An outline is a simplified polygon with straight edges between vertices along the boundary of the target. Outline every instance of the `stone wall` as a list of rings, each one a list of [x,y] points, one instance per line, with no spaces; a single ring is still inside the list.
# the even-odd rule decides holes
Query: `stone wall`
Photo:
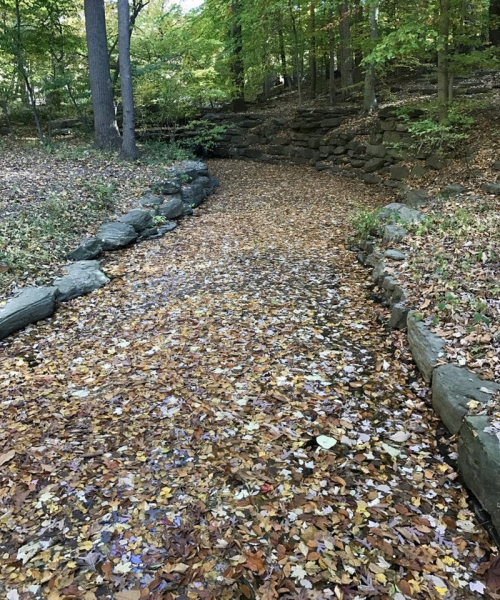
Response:
[[[297,109],[289,118],[262,113],[209,113],[203,118],[219,125],[227,125],[227,130],[215,152],[216,157],[248,159],[271,163],[285,161],[297,164],[307,164],[313,166],[319,171],[329,170],[337,174],[357,178],[369,184],[382,183],[389,187],[400,187],[403,179],[413,176],[422,176],[428,168],[438,169],[444,165],[443,161],[427,154],[413,156],[396,146],[412,141],[406,124],[399,120],[391,107],[381,110],[375,122],[352,130],[346,127],[347,120],[355,115],[359,110],[340,107],[331,108]],[[411,168],[407,166],[406,162],[411,162]]]

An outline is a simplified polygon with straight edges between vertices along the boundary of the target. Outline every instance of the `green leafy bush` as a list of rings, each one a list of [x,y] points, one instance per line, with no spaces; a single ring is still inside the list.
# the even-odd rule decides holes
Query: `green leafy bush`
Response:
[[[377,211],[362,209],[354,213],[351,219],[351,225],[355,232],[356,239],[362,241],[374,236],[380,235],[382,228],[378,209]]]
[[[415,107],[406,107],[398,111],[399,118],[404,121],[414,142],[406,145],[410,148],[417,151],[440,152],[446,152],[459,149],[462,144],[469,138],[469,132],[475,121],[473,117],[468,114],[468,107],[460,107],[454,106],[450,108],[447,120],[443,123],[438,123],[438,108],[436,103],[430,103],[423,108],[424,114],[417,121],[413,117]]]

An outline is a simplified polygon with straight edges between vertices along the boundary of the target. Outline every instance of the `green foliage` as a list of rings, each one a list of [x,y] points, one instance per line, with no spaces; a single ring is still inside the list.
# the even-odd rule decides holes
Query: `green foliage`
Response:
[[[378,236],[381,232],[382,226],[379,215],[379,211],[368,210],[366,209],[361,209],[354,213],[351,219],[351,225],[355,232],[355,236],[358,241],[364,241],[371,237]]]
[[[176,141],[165,142],[161,141],[149,141],[141,146],[141,161],[147,164],[156,165],[160,165],[171,162],[194,158],[193,153]]]
[[[84,187],[87,194],[92,198],[89,202],[89,206],[92,211],[105,212],[113,210],[116,204],[116,184],[112,183],[107,183],[100,179],[95,180],[97,181],[85,182]]]
[[[438,123],[438,108],[437,103],[428,103],[418,108],[424,108],[424,115],[416,120],[412,116],[415,106],[407,106],[398,110],[398,116],[406,125],[409,133],[414,141],[406,146],[412,150],[434,152],[445,152],[458,149],[469,137],[469,133],[475,121],[469,113],[470,108],[466,105],[455,105],[450,107],[446,121],[442,123]]]
[[[197,155],[205,156],[210,154],[220,141],[229,127],[226,125],[218,125],[209,121],[201,119],[191,121],[183,129],[183,136],[180,143],[183,147],[191,151]]]

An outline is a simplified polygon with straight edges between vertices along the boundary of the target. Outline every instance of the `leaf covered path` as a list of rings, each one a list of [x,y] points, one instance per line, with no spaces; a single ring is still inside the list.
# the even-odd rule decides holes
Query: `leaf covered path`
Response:
[[[275,598],[476,598],[484,592],[481,575],[492,552],[486,535],[474,520],[456,472],[445,463],[436,446],[437,421],[425,400],[426,395],[398,338],[388,339],[368,298],[366,273],[345,246],[350,203],[367,194],[367,188],[304,168],[218,161],[210,166],[221,179],[222,189],[206,203],[198,218],[184,220],[173,235],[113,254],[103,267],[115,277],[109,287],[63,306],[54,317],[0,344],[2,413],[0,457],[0,585],[2,598],[94,599]]]

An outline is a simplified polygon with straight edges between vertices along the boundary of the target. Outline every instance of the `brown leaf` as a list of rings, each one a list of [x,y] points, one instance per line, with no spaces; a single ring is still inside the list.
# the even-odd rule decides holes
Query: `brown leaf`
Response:
[[[488,588],[494,591],[500,589],[500,556],[498,556],[490,565],[485,577],[485,582]]]
[[[0,466],[4,465],[5,464],[14,458],[16,452],[13,448],[12,450],[0,455]]]

